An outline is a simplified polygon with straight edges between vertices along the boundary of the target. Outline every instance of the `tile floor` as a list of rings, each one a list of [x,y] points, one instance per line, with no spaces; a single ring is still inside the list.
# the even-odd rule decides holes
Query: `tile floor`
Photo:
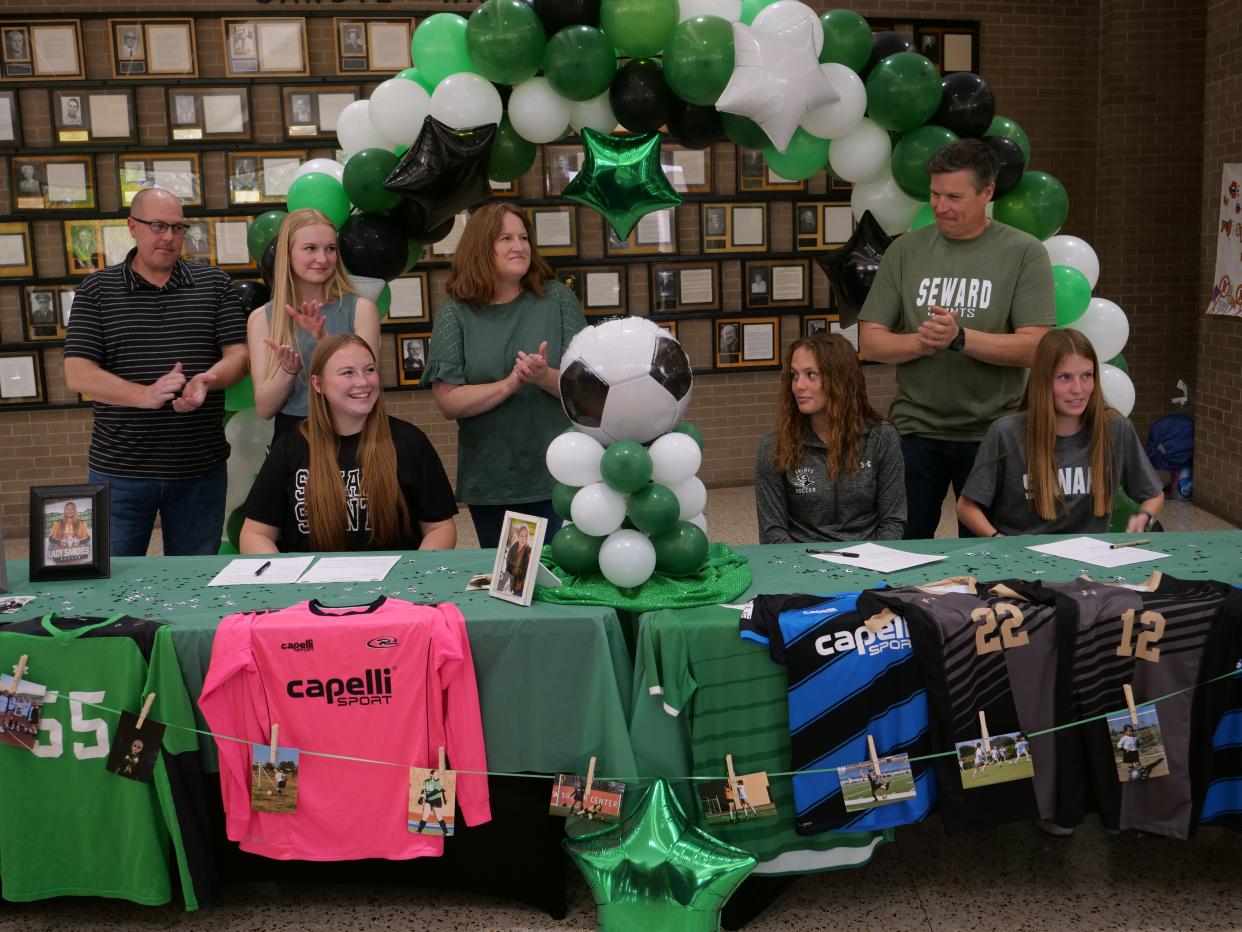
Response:
[[[936,819],[898,832],[896,843],[880,848],[871,864],[857,870],[800,877],[786,894],[747,928],[754,930],[907,929],[936,930],[976,929],[1175,930],[1242,929],[1242,835],[1206,829],[1189,842],[1134,835],[1109,836],[1091,821],[1069,839],[1049,837],[1028,824],[1016,824],[962,838],[948,838]],[[557,923],[538,910],[487,897],[416,889],[347,886],[252,884],[227,887],[223,901],[210,910],[186,915],[170,907],[153,909],[99,900],[67,900],[0,905],[0,930],[199,929],[223,932],[269,928],[304,929],[537,930],[587,930],[595,928],[594,908],[587,887],[574,877],[568,918]],[[754,543],[756,530],[751,488],[712,489],[707,512],[711,538],[734,544]],[[1169,503],[1163,521],[1168,530],[1222,529],[1232,527],[1186,503]],[[459,518],[459,545],[474,546],[473,532],[465,515]],[[954,534],[951,505],[947,501],[940,534]]]

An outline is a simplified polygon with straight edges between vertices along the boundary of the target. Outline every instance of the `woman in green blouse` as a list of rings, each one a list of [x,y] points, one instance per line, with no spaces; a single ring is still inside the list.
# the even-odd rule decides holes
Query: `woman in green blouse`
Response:
[[[569,424],[559,402],[559,363],[572,337],[587,324],[575,295],[552,278],[551,269],[537,253],[526,214],[510,204],[490,203],[473,212],[454,255],[447,297],[436,313],[424,381],[430,385],[441,414],[458,422],[457,498],[468,505],[481,547],[488,549],[498,546],[504,511],[511,510],[549,518],[548,537],[561,525],[550,503],[554,482],[545,465],[546,446]]]

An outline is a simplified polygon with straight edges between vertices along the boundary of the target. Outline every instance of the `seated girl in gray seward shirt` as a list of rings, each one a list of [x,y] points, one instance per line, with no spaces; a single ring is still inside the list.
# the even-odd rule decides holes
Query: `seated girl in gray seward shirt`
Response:
[[[840,334],[819,334],[793,342],[786,357],[775,428],[760,441],[756,466],[756,502],[760,543],[901,539],[904,531],[906,512],[904,471],[899,437],[894,427],[875,412],[867,400],[865,382],[855,349]]]
[[[1019,411],[996,420],[982,442],[974,466],[956,506],[959,520],[977,535],[1100,533],[1108,529],[1118,487],[1140,504],[1140,510],[1128,519],[1126,531],[1132,533],[1144,531],[1156,518],[1165,503],[1161,485],[1128,418],[1106,405],[1099,382],[1099,363],[1091,343],[1078,331],[1069,328],[1049,331],[1039,342],[1027,385],[1025,398]]]

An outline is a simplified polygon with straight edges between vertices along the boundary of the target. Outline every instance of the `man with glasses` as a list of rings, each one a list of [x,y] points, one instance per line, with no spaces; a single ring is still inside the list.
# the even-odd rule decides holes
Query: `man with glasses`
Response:
[[[162,522],[166,555],[212,554],[218,550],[223,528],[229,448],[222,426],[223,391],[247,375],[245,316],[227,274],[210,266],[188,264],[179,258],[186,227],[179,199],[163,189],[147,187],[134,197],[127,226],[137,245],[121,263],[88,276],[76,292],[65,348],[65,379],[70,389],[94,398],[94,426],[89,457],[89,481],[109,483],[111,553],[115,556],[145,556],[157,512]]]

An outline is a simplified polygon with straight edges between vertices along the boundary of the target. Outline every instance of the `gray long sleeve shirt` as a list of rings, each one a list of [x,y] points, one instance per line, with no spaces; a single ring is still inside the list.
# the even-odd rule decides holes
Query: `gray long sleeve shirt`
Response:
[[[827,447],[808,426],[804,432],[801,461],[787,473],[778,473],[772,464],[773,431],[760,441],[757,455],[755,489],[760,543],[902,539],[906,517],[904,470],[899,437],[894,426],[886,422],[864,430],[859,446],[859,471],[831,482],[827,470]]]

